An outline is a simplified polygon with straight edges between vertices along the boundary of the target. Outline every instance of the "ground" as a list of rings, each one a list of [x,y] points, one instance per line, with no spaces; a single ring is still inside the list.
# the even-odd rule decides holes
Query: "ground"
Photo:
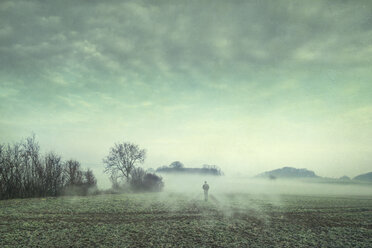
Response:
[[[148,193],[140,194],[100,195],[96,196],[6,200],[0,201],[0,247],[372,247],[372,196],[342,196],[278,195],[274,196],[266,195],[240,194],[210,195],[210,201],[204,203],[202,194],[194,196],[180,193]]]

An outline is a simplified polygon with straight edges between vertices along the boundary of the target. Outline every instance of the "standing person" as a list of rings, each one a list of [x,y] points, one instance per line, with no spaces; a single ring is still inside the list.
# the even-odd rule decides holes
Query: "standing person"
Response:
[[[204,197],[205,201],[208,201],[208,196],[209,184],[208,186],[207,181],[205,181],[205,182],[202,188],[203,188],[204,192]]]

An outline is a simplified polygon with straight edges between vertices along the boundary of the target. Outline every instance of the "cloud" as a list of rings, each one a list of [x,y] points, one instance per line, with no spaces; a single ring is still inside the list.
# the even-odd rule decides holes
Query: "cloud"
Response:
[[[358,65],[370,63],[370,49],[367,44],[371,37],[371,31],[364,28],[370,20],[368,13],[369,5],[362,9],[362,4],[332,4],[326,1],[301,5],[285,1],[273,3],[264,2],[227,3],[220,1],[213,3],[176,3],[114,2],[102,4],[80,2],[73,5],[68,3],[62,6],[34,1],[29,3],[20,1],[14,4],[7,2],[1,4],[7,13],[2,19],[5,26],[0,33],[7,37],[1,47],[7,58],[2,64],[3,70],[33,74],[36,80],[48,70],[60,67],[78,70],[80,73],[97,75],[104,74],[112,76],[111,80],[115,82],[116,77],[125,74],[131,81],[140,78],[146,82],[157,77],[161,80],[178,81],[191,78],[197,80],[202,77],[208,80],[214,77],[246,76],[253,73],[258,69],[265,70],[266,67],[274,67],[278,70],[293,66],[298,71],[306,71],[309,66],[340,65],[353,67],[352,53],[359,51]],[[360,15],[349,15],[358,10]]]
[[[154,140],[159,138],[149,129],[155,129],[166,137],[160,140],[175,140],[179,131],[185,128],[185,141],[188,134],[196,142],[204,142],[197,127],[188,129],[194,122],[206,131],[211,122],[216,122],[218,126],[210,130],[212,138],[226,128],[233,128],[256,121],[271,131],[270,123],[287,123],[291,126],[299,125],[306,129],[327,123],[331,125],[346,119],[355,119],[349,126],[363,124],[360,130],[366,130],[371,102],[372,26],[371,10],[372,4],[368,1],[315,1],[308,2],[284,1],[157,1],[153,2],[143,1],[77,1],[47,2],[35,1],[0,1],[0,113],[8,124],[0,124],[0,130],[8,130],[12,123],[18,123],[17,128],[28,130],[40,123],[45,127],[59,123],[62,131],[70,125],[79,129],[106,130],[135,129],[134,133],[142,137],[149,132]],[[247,129],[241,139],[249,138],[251,133]],[[263,143],[268,145],[270,137],[266,136]]]

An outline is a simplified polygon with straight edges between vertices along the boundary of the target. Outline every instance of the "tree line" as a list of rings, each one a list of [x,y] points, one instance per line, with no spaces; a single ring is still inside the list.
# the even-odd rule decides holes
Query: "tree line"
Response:
[[[82,170],[79,162],[72,159],[65,161],[62,160],[61,156],[53,152],[41,155],[40,150],[40,146],[33,136],[19,142],[11,144],[0,144],[0,199],[22,198],[35,197],[57,196],[69,194],[76,194],[83,195],[87,194],[89,190],[96,187],[97,181],[92,171],[88,169],[87,171]]]
[[[174,161],[168,166],[163,166],[156,169],[156,172],[163,173],[172,173],[191,174],[210,175],[217,176],[221,176],[224,174],[223,173],[219,167],[215,165],[211,165],[205,164],[200,168],[186,168],[182,163],[178,161]]]

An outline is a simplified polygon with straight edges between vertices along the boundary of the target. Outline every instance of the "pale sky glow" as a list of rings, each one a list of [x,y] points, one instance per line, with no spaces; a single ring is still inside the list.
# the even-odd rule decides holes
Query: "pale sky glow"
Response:
[[[198,166],[205,163],[218,165],[228,174],[244,173],[250,175],[285,166],[311,169],[321,176],[355,176],[372,170],[372,1],[284,1],[36,1],[0,1],[0,143],[13,142],[35,133],[44,152],[54,150],[66,159],[75,158],[98,173],[103,171],[102,159],[114,143],[124,140],[137,143],[149,152],[145,166],[155,168],[179,160],[187,166]]]

